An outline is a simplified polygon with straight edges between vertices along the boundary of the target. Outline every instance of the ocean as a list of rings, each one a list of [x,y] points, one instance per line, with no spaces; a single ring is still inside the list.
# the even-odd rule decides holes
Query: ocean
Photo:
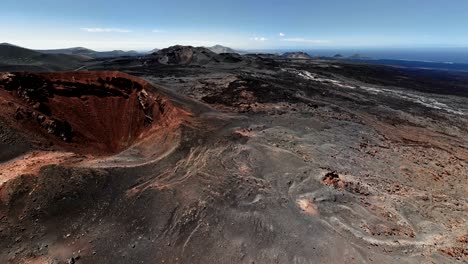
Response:
[[[339,49],[289,49],[273,50],[269,52],[279,53],[295,51],[303,51],[314,57],[317,56],[332,57],[338,54],[342,55],[345,60],[374,64],[378,64],[412,68],[418,68],[468,72],[468,48],[385,48],[367,48]],[[355,55],[358,54],[358,57],[347,58]]]
[[[399,60],[420,61],[429,62],[452,63],[468,63],[468,48],[418,48],[420,49],[412,48],[378,49],[363,48],[361,49],[315,49],[304,50],[312,56],[333,56],[336,54],[340,54],[344,56],[351,56],[355,54],[358,54],[363,57],[367,57],[373,59],[386,59]]]

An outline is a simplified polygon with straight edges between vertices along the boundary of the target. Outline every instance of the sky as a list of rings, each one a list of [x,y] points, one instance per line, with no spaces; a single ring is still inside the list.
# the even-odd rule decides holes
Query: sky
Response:
[[[238,49],[302,49],[325,48],[356,48],[461,47],[468,47],[468,0],[322,0],[238,0],[234,1],[212,0],[185,1],[181,0],[115,0],[111,1],[95,0],[0,0],[0,41],[35,49],[67,48],[80,46],[98,50],[148,50],[156,48],[162,48],[176,44],[199,46],[208,46],[219,44]]]

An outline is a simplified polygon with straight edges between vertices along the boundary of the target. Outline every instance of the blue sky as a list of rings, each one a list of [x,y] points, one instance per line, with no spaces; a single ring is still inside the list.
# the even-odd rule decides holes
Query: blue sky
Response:
[[[203,46],[219,44],[241,49],[318,48],[336,48],[365,47],[377,48],[400,47],[468,47],[468,0],[329,0],[325,1],[303,0],[269,0],[239,0],[235,1],[211,0],[188,1],[176,0],[167,1],[151,0],[116,0],[110,1],[88,0],[0,0],[0,42],[7,42],[36,49],[82,46],[98,50],[121,49],[131,49],[142,50],[165,47],[176,44]]]

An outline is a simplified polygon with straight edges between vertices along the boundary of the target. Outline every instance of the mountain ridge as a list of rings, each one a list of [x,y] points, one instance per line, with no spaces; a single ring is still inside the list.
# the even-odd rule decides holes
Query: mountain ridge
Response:
[[[83,63],[91,59],[92,58],[80,55],[62,54],[45,54],[32,50],[9,44],[2,44],[0,47],[0,63],[4,65],[1,68],[11,66],[17,70],[24,70],[33,68],[37,70],[48,71],[55,70],[53,71],[70,70],[75,69],[83,65]]]

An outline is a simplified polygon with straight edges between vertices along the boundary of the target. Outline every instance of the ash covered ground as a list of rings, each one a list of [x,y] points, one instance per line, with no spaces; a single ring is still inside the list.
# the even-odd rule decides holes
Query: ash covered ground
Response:
[[[51,73],[1,73],[0,81],[0,263],[459,263],[468,261],[468,74],[404,69],[321,60],[291,59],[260,55],[213,54],[203,49],[179,46],[157,52],[149,57],[100,59],[79,68],[81,72]]]

